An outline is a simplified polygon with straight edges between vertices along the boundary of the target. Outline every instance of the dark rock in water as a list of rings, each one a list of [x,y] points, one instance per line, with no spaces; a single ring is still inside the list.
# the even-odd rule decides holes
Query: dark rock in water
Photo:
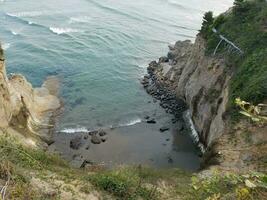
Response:
[[[88,133],[90,136],[94,135],[98,133],[98,131],[92,131]]]
[[[168,139],[167,137],[166,141],[170,141],[169,137]]]
[[[184,126],[183,123],[178,123],[177,128],[179,131],[183,131],[184,130]]]
[[[156,123],[155,119],[151,119],[146,121],[148,122],[146,123],[151,124],[156,124]]]
[[[150,117],[149,116],[145,116],[144,119],[148,120]]]
[[[71,140],[70,143],[70,148],[77,150],[82,146],[82,137],[81,136],[77,136]]]
[[[101,139],[102,142],[106,142],[107,140],[107,138],[101,138]]]
[[[164,63],[169,61],[168,57],[164,56],[162,57],[160,57],[159,60],[160,63]]]
[[[84,138],[84,140],[87,140],[89,136],[87,135],[85,135]]]
[[[170,157],[168,157],[168,163],[172,164],[173,163],[173,159]]]
[[[100,137],[95,134],[91,136],[91,142],[94,144],[100,144],[102,142]]]
[[[160,130],[160,132],[164,132],[169,130],[169,128],[167,127],[161,127]]]
[[[89,150],[90,149],[90,145],[87,145],[86,148],[86,150]]]
[[[101,130],[98,132],[99,136],[103,137],[104,136],[108,134],[105,132],[106,131]]]

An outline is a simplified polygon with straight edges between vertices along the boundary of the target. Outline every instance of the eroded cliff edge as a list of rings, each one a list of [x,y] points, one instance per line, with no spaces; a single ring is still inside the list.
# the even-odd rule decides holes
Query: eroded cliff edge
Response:
[[[189,112],[201,142],[207,147],[224,133],[226,127],[224,119],[223,119],[228,99],[228,87],[231,74],[227,68],[224,60],[216,57],[206,56],[205,53],[205,40],[199,35],[193,45],[190,41],[179,41],[174,45],[169,47],[170,50],[167,57],[163,57],[159,59],[159,62],[151,62],[148,69],[156,78],[156,82],[163,85],[173,91],[175,91],[176,97],[184,100],[188,106]],[[147,91],[149,92],[153,86],[147,86]]]
[[[58,88],[58,80],[54,77],[48,78],[40,88],[33,88],[31,84],[21,75],[17,74],[12,74],[8,77],[6,73],[4,53],[0,45],[0,118],[0,127],[2,132],[7,132],[14,135],[14,134],[29,144],[35,144],[41,141],[51,142],[51,130],[53,126],[51,122],[54,111],[60,107],[60,102],[56,95],[57,92],[55,88]]]

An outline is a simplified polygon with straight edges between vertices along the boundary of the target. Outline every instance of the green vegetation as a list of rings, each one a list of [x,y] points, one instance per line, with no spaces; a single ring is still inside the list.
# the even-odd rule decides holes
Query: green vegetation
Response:
[[[210,178],[200,179],[196,177],[192,177],[192,184],[191,195],[188,200],[200,199],[213,200],[228,199],[247,200],[260,200],[266,198],[266,187],[267,189],[266,175],[258,173],[253,173],[246,175],[242,176],[229,173],[225,175],[221,175],[215,172]]]
[[[39,149],[28,148],[19,143],[15,138],[2,135],[0,137],[0,180],[5,180],[8,186],[6,190],[5,199],[25,199],[29,200],[44,199],[44,198],[41,194],[37,192],[31,187],[30,182],[31,177],[29,176],[28,172],[41,174],[47,170],[51,170],[56,172],[61,173],[62,169],[70,171],[71,170],[66,163],[56,155],[47,154],[43,150]]]
[[[207,41],[207,55],[211,55],[215,49],[220,40],[219,35],[212,32],[212,28],[216,28],[218,32],[230,40],[245,52],[243,56],[233,53],[227,52],[227,48],[223,45],[219,47],[217,56],[223,56],[226,60],[230,71],[234,73],[231,83],[230,89],[229,110],[231,114],[236,113],[235,99],[239,97],[243,100],[256,104],[262,103],[267,98],[267,27],[266,23],[267,17],[267,2],[263,0],[246,1],[240,0],[236,0],[234,5],[233,12],[228,12],[219,16],[211,23],[204,23],[207,19],[204,19],[202,30],[200,33]]]
[[[177,169],[165,169],[159,170],[141,166],[122,167],[111,170],[103,170],[89,171],[85,169],[70,169],[67,164],[55,155],[51,155],[46,153],[41,150],[35,149],[21,145],[18,141],[13,138],[2,135],[0,137],[0,185],[2,186],[4,182],[8,182],[8,187],[6,191],[5,199],[25,199],[29,200],[48,199],[59,199],[60,192],[65,191],[73,193],[81,192],[88,194],[97,189],[104,199],[133,200],[138,199],[142,200],[173,199],[196,200],[227,199],[252,200],[263,199],[267,192],[267,178],[265,174],[254,173],[243,176],[231,174],[223,175],[215,172],[201,178],[197,175]],[[63,181],[68,184],[74,184],[72,188],[71,185],[64,185],[57,191],[56,196],[46,196],[31,185],[31,178],[34,177],[41,180],[51,184],[51,175],[58,177],[52,181],[58,180]],[[78,187],[78,191],[73,190]]]
[[[87,179],[94,185],[100,189],[108,192],[121,199],[138,199],[140,198],[149,200],[158,199],[157,191],[157,187],[155,186],[148,187],[144,187],[142,178],[137,175],[139,174],[135,172],[137,171],[133,169],[118,169],[120,170],[103,172],[99,174],[96,174],[92,175]]]

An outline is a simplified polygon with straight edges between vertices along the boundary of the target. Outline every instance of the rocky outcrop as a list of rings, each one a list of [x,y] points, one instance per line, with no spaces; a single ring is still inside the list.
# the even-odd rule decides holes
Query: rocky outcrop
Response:
[[[193,45],[190,41],[179,41],[174,45],[169,47],[170,50],[167,56],[160,58],[158,62],[153,61],[148,68],[149,77],[146,76],[143,83],[146,88],[150,87],[148,79],[156,79],[159,84],[171,91],[175,92],[177,98],[183,99],[188,106],[191,117],[201,142],[207,147],[211,145],[213,141],[220,137],[225,132],[225,122],[223,118],[226,110],[226,106],[228,99],[228,86],[231,74],[227,69],[224,60],[216,57],[206,56],[205,53],[205,41],[199,35]]]
[[[58,80],[54,77],[48,78],[41,88],[33,88],[31,84],[21,75],[15,75],[13,74],[8,77],[6,73],[5,65],[5,61],[3,51],[0,46],[0,115],[0,127],[2,131],[7,130],[11,128],[24,135],[30,134],[31,136],[35,136],[35,138],[41,138],[47,142],[51,141],[50,140],[50,130],[54,127],[51,123],[51,118],[55,110],[57,110],[60,106],[60,102],[56,95],[56,89],[58,84]]]

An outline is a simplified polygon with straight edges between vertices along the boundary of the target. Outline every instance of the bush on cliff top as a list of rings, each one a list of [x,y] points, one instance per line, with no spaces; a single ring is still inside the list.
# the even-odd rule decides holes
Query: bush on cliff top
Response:
[[[227,53],[227,48],[222,44],[218,50],[218,54],[225,57],[230,70],[234,72],[230,87],[229,110],[234,110],[234,102],[237,97],[255,104],[261,103],[267,99],[267,20],[267,2],[264,0],[246,1],[240,0],[236,0],[233,7],[232,12],[225,13],[217,17],[209,27],[204,34],[200,32],[200,34],[206,38],[207,42],[207,54],[211,55],[215,49],[220,40],[217,34],[211,32],[212,28],[216,28],[218,32],[233,42],[244,51],[244,55],[242,56],[232,53]]]

